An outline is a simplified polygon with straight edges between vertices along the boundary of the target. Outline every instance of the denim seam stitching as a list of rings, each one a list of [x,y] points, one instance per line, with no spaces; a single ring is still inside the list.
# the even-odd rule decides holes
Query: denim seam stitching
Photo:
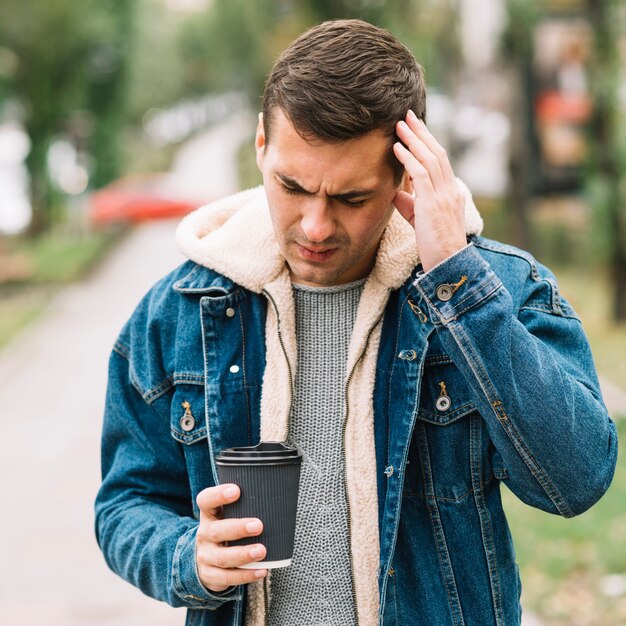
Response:
[[[564,318],[580,321],[580,317],[574,312],[573,314],[567,312],[561,307],[559,307],[561,311],[557,313],[553,308],[546,305],[536,304],[538,305],[524,305],[520,307],[519,311],[536,311],[553,315]]]
[[[437,501],[440,501],[454,503],[459,503],[473,493],[477,487],[473,487],[466,492],[457,498],[448,498],[441,496],[434,495],[428,496],[409,491],[404,491],[403,494],[408,496],[414,498],[421,500],[425,500],[429,498],[429,497]],[[480,483],[480,487],[488,485],[497,478],[494,476]]]
[[[409,295],[407,295],[405,299],[401,304],[399,310],[398,322],[396,328],[396,340],[394,348],[391,371],[389,376],[392,381],[396,365],[396,354],[398,354],[398,346],[400,334],[400,328],[405,305],[409,299]],[[389,465],[390,445],[390,420],[388,420],[387,429],[387,446],[386,457],[387,465]],[[390,407],[391,403],[392,385],[388,385],[388,389],[387,406]]]
[[[153,403],[157,399],[169,391],[178,384],[191,384],[204,385],[205,377],[202,375],[182,373],[178,373],[169,376],[159,384],[143,393],[144,400],[149,404]]]
[[[246,353],[245,334],[243,320],[243,316],[240,305],[236,305],[239,312],[239,318],[242,341],[242,374],[244,386],[244,393],[246,401],[247,425],[248,445],[252,446],[251,417],[251,410],[249,393],[249,389],[247,381],[246,368]]]
[[[432,469],[426,431],[424,424],[420,422],[417,426],[420,435],[419,439],[422,455],[421,468],[425,491],[429,491],[433,494],[429,501],[425,501],[429,513],[440,569],[448,599],[448,605],[452,621],[455,626],[465,626],[457,588],[453,573],[448,549],[434,492],[434,484],[432,478]],[[443,560],[442,549],[445,551],[446,561]],[[454,607],[451,592],[455,593]],[[426,471],[426,463],[428,463],[428,471]],[[460,622],[456,618],[460,616]]]
[[[418,416],[422,415],[431,418],[423,420],[438,426],[445,426],[458,419],[472,410],[476,410],[475,404],[470,401],[458,407],[452,411],[444,415],[430,411],[426,409],[419,409]]]
[[[482,479],[481,449],[480,444],[481,438],[481,425],[480,418],[470,420],[470,468],[473,484],[477,477],[478,486],[474,492],[474,499],[478,513],[484,552],[486,557],[490,582],[492,599],[494,604],[495,617],[497,626],[505,626],[503,615],[501,583],[496,551],[493,538],[493,531],[488,510],[481,485]]]
[[[119,340],[114,343],[113,351],[120,355],[130,361],[130,349],[124,344]]]
[[[464,313],[480,303],[482,303],[500,289],[503,285],[499,278],[496,277],[479,290],[475,290],[472,295],[471,301],[463,307],[459,306],[470,298],[468,297],[454,305],[454,314],[449,318],[442,317],[443,321],[447,322],[455,320]]]
[[[448,364],[453,362],[451,358],[447,355],[438,355],[434,356],[428,357],[425,360],[425,366]]]
[[[175,291],[180,291],[178,292],[183,293],[185,288],[180,285],[186,281],[189,282],[189,280],[199,269],[200,265],[196,263],[190,272],[180,279],[173,284],[172,287]]]
[[[184,434],[172,427],[170,431],[172,437],[179,442],[188,445],[195,443],[207,437],[207,432],[206,425],[194,431],[194,434]]]
[[[492,407],[499,422],[513,443],[516,449],[535,478],[563,517],[573,517],[573,512],[560,493],[529,449],[511,422],[500,400],[497,400],[492,403]]]
[[[408,453],[410,445],[417,422],[416,418],[420,401],[421,393],[419,384],[416,388],[416,394],[411,415],[412,415],[412,421],[411,426],[407,435],[408,439],[407,444],[403,446],[404,451],[401,463],[403,470],[399,475],[397,488],[398,494],[396,509],[394,515],[394,520],[399,520],[401,512],[402,504],[403,487],[406,474],[406,469]],[[397,521],[393,526],[393,531],[390,543],[390,555],[385,567],[385,571],[387,571],[393,558],[397,537],[399,522]],[[382,611],[382,607],[386,594],[386,590],[388,582],[387,578],[384,579],[380,608]],[[422,353],[424,356],[424,351],[428,351],[426,345]],[[422,356],[421,363],[424,360]]]
[[[482,287],[473,291],[472,296],[476,295],[477,297],[466,307],[459,310],[458,307],[470,297],[468,296],[454,305],[454,314],[447,319],[444,314],[432,301],[424,291],[423,295],[428,304],[436,313],[442,324],[455,320],[466,311],[487,299],[491,294],[503,285],[499,278],[495,274],[494,277],[486,284]],[[488,291],[494,283],[497,285],[490,290],[492,291]]]
[[[492,245],[483,240],[477,240],[473,242],[475,246],[498,254],[516,257],[526,262],[530,267],[530,274],[532,279],[536,282],[542,279],[537,270],[536,261],[532,256],[520,250],[504,250],[498,247]]]
[[[143,395],[145,401],[150,404],[157,399],[169,391],[173,386],[173,380],[171,376],[169,377],[151,389],[147,390]]]
[[[202,305],[205,298],[201,298],[199,305],[199,313],[201,333],[203,364],[205,381],[208,380],[208,375],[210,367],[207,340],[206,336],[207,332],[206,326],[213,317],[207,313],[205,315],[205,307]],[[212,435],[210,425],[209,394],[205,389],[204,398],[204,405],[207,434],[206,440],[209,451],[209,455],[212,475],[216,485],[220,484],[215,463]]]
[[[498,276],[494,274],[494,275],[486,284],[482,285],[480,283],[474,288],[464,294],[463,298],[455,302],[454,306],[455,310],[463,304],[468,300],[473,298],[477,295],[480,296],[481,292],[485,291],[492,283],[497,282],[501,282]]]

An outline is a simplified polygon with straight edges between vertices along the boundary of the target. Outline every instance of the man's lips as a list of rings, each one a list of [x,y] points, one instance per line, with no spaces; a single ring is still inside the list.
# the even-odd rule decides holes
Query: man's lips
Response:
[[[314,249],[303,246],[296,242],[297,249],[302,257],[308,260],[317,261],[324,261],[330,258],[337,250],[337,248]]]

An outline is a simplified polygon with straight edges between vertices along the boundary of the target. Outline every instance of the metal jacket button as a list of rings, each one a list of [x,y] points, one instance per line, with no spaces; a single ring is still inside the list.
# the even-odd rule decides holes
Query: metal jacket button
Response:
[[[436,407],[438,411],[443,412],[447,411],[451,406],[451,400],[449,396],[445,395],[440,395],[436,401]]]
[[[231,373],[238,373],[240,369],[238,365],[233,365],[229,368]]]
[[[386,468],[385,468],[384,472],[388,478],[392,476],[394,471],[394,469],[392,465],[391,465]]]
[[[235,315],[235,310],[231,307],[230,307],[226,309],[226,315],[229,317],[234,317]]]
[[[195,424],[195,420],[193,416],[189,414],[186,414],[181,418],[180,423],[181,428],[184,432],[188,432],[194,429]]]
[[[187,401],[182,402],[182,407],[186,410],[183,416],[180,420],[180,425],[183,431],[186,432],[193,430],[195,423],[195,419],[192,414],[191,409],[191,404]]]
[[[452,297],[453,293],[453,289],[451,285],[445,283],[440,285],[436,289],[436,294],[438,299],[442,301],[449,301]]]

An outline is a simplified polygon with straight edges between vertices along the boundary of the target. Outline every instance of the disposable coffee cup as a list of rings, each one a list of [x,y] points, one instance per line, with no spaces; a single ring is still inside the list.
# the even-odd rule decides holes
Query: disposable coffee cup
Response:
[[[255,446],[224,449],[216,458],[216,462],[220,484],[235,483],[240,489],[240,496],[238,500],[223,507],[223,519],[256,517],[263,523],[263,530],[260,535],[227,542],[229,546],[239,546],[262,543],[267,549],[265,560],[239,566],[248,569],[285,567],[290,565],[293,553],[299,482],[302,457],[296,448],[280,442],[262,442]]]

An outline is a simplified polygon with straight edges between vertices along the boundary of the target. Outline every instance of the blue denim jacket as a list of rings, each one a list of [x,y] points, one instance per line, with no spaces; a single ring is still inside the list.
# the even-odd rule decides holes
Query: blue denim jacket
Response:
[[[563,297],[551,272],[523,251],[474,235],[469,246],[425,274],[416,270],[401,288],[391,292],[384,314],[374,394],[376,468],[378,497],[380,625],[393,626],[414,623],[432,626],[517,626],[520,622],[520,583],[511,539],[499,496],[502,482],[528,505],[567,517],[582,513],[601,497],[611,482],[617,457],[617,435],[602,400],[590,350],[578,317]],[[266,298],[245,289],[216,272],[189,261],[152,287],[122,331],[111,354],[102,446],[103,483],[96,502],[98,540],[110,568],[150,596],[188,609],[187,625],[242,625],[247,589],[245,585],[215,595],[202,586],[195,568],[195,535],[198,524],[197,492],[216,483],[214,456],[224,447],[255,444],[259,439],[261,383],[264,371]],[[228,369],[233,362],[241,365],[236,375]]]

